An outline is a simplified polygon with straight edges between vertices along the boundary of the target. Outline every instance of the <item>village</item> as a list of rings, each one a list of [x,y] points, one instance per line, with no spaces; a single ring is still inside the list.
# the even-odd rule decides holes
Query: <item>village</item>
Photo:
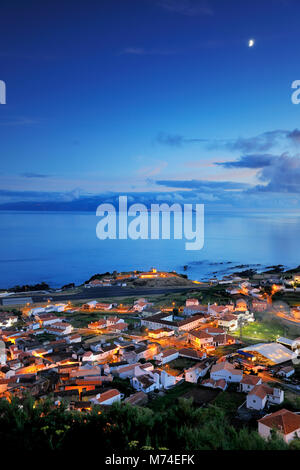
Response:
[[[227,276],[220,280],[213,279],[201,290],[153,298],[137,297],[126,298],[121,301],[93,298],[93,292],[105,281],[93,279],[84,287],[89,289],[90,300],[81,302],[54,302],[50,300],[40,304],[26,302],[22,305],[12,298],[0,308],[0,339],[4,345],[0,352],[0,399],[11,401],[14,396],[21,398],[29,393],[37,401],[49,398],[54,408],[64,403],[70,410],[87,413],[94,408],[111,406],[115,402],[156,409],[179,397],[192,399],[195,406],[203,407],[226,401],[232,404],[235,418],[246,424],[254,422],[261,437],[268,438],[274,427],[287,443],[300,435],[300,415],[291,403],[300,397],[300,331],[297,325],[300,315],[300,307],[275,300],[278,292],[297,293],[300,276],[295,273],[288,282],[280,274],[256,277]],[[138,276],[142,279],[176,277],[175,273],[161,273],[153,269]],[[129,282],[128,276],[120,274],[114,277],[123,283]]]

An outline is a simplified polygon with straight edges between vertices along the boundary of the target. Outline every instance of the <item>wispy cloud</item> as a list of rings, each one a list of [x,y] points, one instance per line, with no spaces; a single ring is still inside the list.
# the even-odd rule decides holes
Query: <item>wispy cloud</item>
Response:
[[[235,140],[229,141],[224,144],[227,149],[235,151],[248,152],[265,152],[271,149],[277,144],[280,139],[287,137],[289,131],[281,130],[273,130],[275,131],[266,132],[254,137],[246,138],[239,138]],[[216,141],[216,147],[218,144]]]
[[[165,56],[177,54],[183,51],[183,49],[175,48],[156,48],[134,47],[126,47],[121,51],[121,55],[122,54],[137,56],[149,56],[158,55]]]
[[[271,165],[273,160],[274,160],[275,156],[270,154],[254,154],[242,156],[239,160],[231,161],[219,162],[215,162],[215,165],[221,166],[225,168],[240,168],[259,169]]]
[[[209,4],[209,3],[203,0],[159,0],[157,3],[159,6],[168,11],[173,12],[187,16],[200,16],[204,15],[207,16],[211,16],[214,14],[213,10]]]
[[[171,134],[163,132],[160,132],[157,137],[156,140],[161,144],[174,147],[180,147],[184,145],[184,144],[195,143],[202,143],[209,142],[209,140],[208,139],[196,138],[187,138],[179,134]]]
[[[22,173],[21,176],[27,178],[47,178],[51,177],[51,175],[35,173],[32,173],[28,172],[30,173]]]
[[[194,180],[157,180],[156,183],[158,185],[165,186],[169,188],[187,189],[191,189],[198,190],[203,192],[207,191],[222,190],[230,191],[228,190],[239,190],[248,188],[251,186],[248,184],[239,182],[223,181]]]
[[[18,190],[12,190],[0,189],[0,202],[13,202],[34,201],[38,201],[42,202],[47,201],[69,201],[78,199],[81,195],[80,190],[76,189],[69,191],[64,192],[46,191],[19,190]]]
[[[244,153],[255,152],[266,152],[275,147],[278,143],[284,139],[287,139],[296,143],[300,143],[300,132],[296,128],[294,131],[280,130],[269,131],[249,138],[240,137],[235,139],[208,139],[204,137],[198,137],[194,138],[186,137],[180,134],[173,134],[161,132],[158,135],[156,139],[160,144],[177,147],[181,147],[185,144],[199,143],[203,143],[207,144],[207,148],[211,150],[216,149],[221,149],[233,151],[239,151]]]
[[[0,126],[23,126],[34,125],[38,123],[39,122],[35,119],[24,117],[12,117],[7,118],[3,117],[0,120]]]
[[[159,162],[155,165],[151,165],[143,167],[138,169],[136,173],[141,177],[144,177],[149,178],[153,176],[158,175],[163,169],[167,167],[167,162]]]

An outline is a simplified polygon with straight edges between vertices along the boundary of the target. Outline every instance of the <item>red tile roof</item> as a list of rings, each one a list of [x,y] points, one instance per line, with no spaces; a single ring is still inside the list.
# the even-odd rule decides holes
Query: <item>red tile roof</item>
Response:
[[[258,385],[256,385],[249,393],[249,395],[254,395],[262,399],[263,399],[268,395],[273,395],[273,391],[274,389],[266,385],[262,384]]]
[[[224,321],[229,322],[237,319],[235,315],[229,314],[225,314],[220,320],[220,321]]]
[[[162,357],[164,357],[164,358],[172,355],[177,353],[178,351],[175,349],[169,349],[162,352]]]
[[[258,384],[261,380],[260,377],[256,376],[247,375],[245,376],[244,376],[241,382],[241,384],[249,385],[253,385],[254,386]]]
[[[224,361],[214,365],[211,370],[212,373],[217,372],[224,370],[228,371],[229,372],[234,375],[241,375],[242,373],[242,371],[234,368],[234,367],[231,363]]]
[[[100,398],[98,400],[99,403],[101,403],[112,398],[117,396],[121,394],[120,393],[117,389],[110,389],[112,390],[108,390],[105,392],[101,393]]]
[[[190,331],[189,334],[196,337],[196,338],[201,339],[210,339],[208,340],[212,341],[213,337],[210,333],[205,333],[205,332],[201,330],[199,331]]]
[[[283,409],[262,418],[257,422],[264,424],[270,428],[274,428],[280,431],[286,435],[292,433],[300,428],[300,415],[289,411],[285,409]]]

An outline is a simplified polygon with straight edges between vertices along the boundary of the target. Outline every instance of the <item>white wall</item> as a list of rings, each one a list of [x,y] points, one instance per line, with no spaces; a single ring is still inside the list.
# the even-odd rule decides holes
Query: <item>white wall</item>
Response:
[[[249,395],[248,393],[247,397],[247,401],[246,404],[247,408],[258,410],[262,410],[265,406],[267,401],[267,398],[265,397],[262,399],[259,397],[255,395]]]
[[[230,382],[237,383],[241,382],[242,378],[242,372],[241,370],[241,374],[237,375],[238,374],[232,374],[230,371],[225,370],[221,371],[211,372],[210,377],[215,380],[223,379],[227,381],[225,382]]]
[[[271,433],[271,428],[270,428],[262,423],[258,423],[258,431],[261,436],[266,439],[267,439],[270,437]],[[279,435],[281,435],[285,442],[288,443],[292,441],[296,436],[296,434],[299,439],[300,437],[300,429],[298,429],[298,430],[289,434],[285,435],[282,434],[277,431]]]

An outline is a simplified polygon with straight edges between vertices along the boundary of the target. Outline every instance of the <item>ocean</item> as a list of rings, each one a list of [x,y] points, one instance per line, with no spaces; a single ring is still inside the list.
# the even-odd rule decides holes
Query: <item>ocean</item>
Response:
[[[6,211],[0,212],[1,221],[0,240],[0,289],[25,284],[33,284],[43,281],[56,288],[71,282],[79,284],[90,278],[95,273],[132,270],[147,270],[153,267],[157,269],[185,273],[192,279],[202,281],[214,275],[219,276],[250,267],[260,270],[272,265],[282,264],[286,267],[297,267],[300,263],[299,237],[300,231],[300,211],[285,212],[221,211],[205,210],[204,248],[199,251],[185,251],[185,240],[99,240],[96,236],[96,226],[99,219],[94,213],[84,212],[28,212]],[[237,269],[241,264],[245,267]]]

